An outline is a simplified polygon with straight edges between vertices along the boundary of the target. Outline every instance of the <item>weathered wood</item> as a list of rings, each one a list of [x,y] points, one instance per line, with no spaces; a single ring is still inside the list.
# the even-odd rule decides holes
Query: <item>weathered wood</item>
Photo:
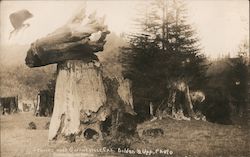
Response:
[[[183,81],[175,81],[171,83],[169,90],[169,97],[159,105],[156,112],[156,116],[160,119],[165,117],[169,117],[180,120],[190,120],[190,118],[191,118],[198,120],[201,119],[197,117],[195,112],[194,111],[193,106],[195,102],[200,103],[205,100],[205,96],[202,92],[198,91],[194,92],[190,92],[188,84]],[[185,113],[187,115],[184,115],[184,111]],[[182,98],[181,94],[182,95],[184,96]]]
[[[103,50],[104,45],[106,36],[110,33],[107,29],[107,27],[104,23],[104,18],[97,18],[93,15],[86,18],[83,11],[78,14],[64,26],[54,31],[53,33],[49,34],[45,37],[39,39],[33,43],[32,43],[30,48],[27,53],[27,56],[25,60],[27,65],[30,67],[37,67],[46,65],[56,63],[62,62],[67,60],[84,59],[98,59],[93,53],[95,53]],[[92,36],[97,34],[98,38],[93,40]],[[86,24],[82,25],[85,20]]]
[[[133,110],[133,101],[129,81],[121,79],[120,82],[120,86],[118,82],[115,86],[105,90],[101,71],[97,56],[93,53],[103,50],[106,36],[109,32],[104,24],[104,18],[96,18],[95,13],[86,18],[85,12],[83,10],[77,14],[65,25],[43,38],[39,39],[31,45],[31,47],[28,51],[26,59],[26,64],[30,67],[35,67],[42,66],[54,63],[58,63],[57,76],[54,103],[54,108],[49,130],[49,140],[55,140],[64,137],[72,142],[75,141],[75,137],[85,130],[88,129],[93,129],[102,137],[100,126],[101,121],[105,121],[106,117],[113,113],[111,111],[117,110],[134,115],[136,114]],[[86,25],[81,21],[87,19]]]
[[[118,78],[113,78],[105,77],[104,79],[105,87],[107,95],[107,103],[111,108],[112,111],[119,110],[119,112],[121,112],[128,113],[132,115],[136,115],[136,114],[133,109],[133,99],[131,89],[131,85],[129,80],[128,79]]]
[[[133,99],[131,89],[131,83],[128,79],[118,78],[113,78],[105,77],[104,80],[106,91],[107,96],[107,100],[106,104],[110,107],[110,112],[109,116],[111,116],[111,121],[110,134],[114,137],[122,130],[126,132],[126,130],[132,130],[136,128],[136,123],[130,121],[131,119],[130,118],[134,117],[136,114],[133,109]],[[133,134],[129,135],[127,136],[133,136],[131,135]],[[130,119],[129,121],[128,121],[126,120]]]
[[[117,78],[119,85],[117,91],[121,99],[128,107],[129,105],[131,109],[134,109],[133,102],[133,98],[131,88],[131,84],[132,84],[130,80],[129,79]]]
[[[56,87],[55,98],[54,109],[50,125],[49,134],[49,140],[56,139],[58,135],[69,136],[72,134],[77,134],[81,131],[80,128],[80,120],[81,114],[86,114],[88,117],[92,113],[98,111],[100,107],[104,105],[106,101],[106,96],[101,73],[99,68],[92,62],[87,63],[81,60],[71,60],[65,62],[58,65],[58,73]]]
[[[122,113],[112,122],[118,123],[119,119],[116,119],[124,113],[127,113],[133,115],[137,114],[133,110],[133,101],[129,81],[125,79],[113,79],[105,78],[105,84],[103,80],[101,69],[93,62],[86,63],[85,61],[79,60],[70,60],[58,65],[58,73],[56,87],[54,110],[51,121],[49,132],[49,140],[55,140],[63,136],[63,137],[76,136],[87,129],[93,129],[99,133],[99,139],[102,139],[101,122],[105,121],[108,116]],[[115,128],[118,124],[113,124]]]
[[[32,44],[30,49],[28,50],[26,60],[26,64],[30,67],[37,67],[60,62],[73,59],[97,59],[97,57],[92,53],[102,51],[105,43],[105,41],[99,42],[91,42],[87,36],[86,38],[76,41],[73,40],[71,41],[59,43],[55,43],[47,39],[43,39],[47,41],[42,41],[42,43],[39,39],[37,42]],[[107,33],[104,33],[101,35],[106,36]],[[67,36],[63,37],[61,38],[67,38]],[[54,41],[57,42],[59,41]]]
[[[185,105],[187,109],[188,114],[190,117],[195,119],[195,114],[193,110],[193,106],[190,95],[189,87],[187,84],[184,91],[185,95],[185,101],[186,99],[185,103],[187,103]]]

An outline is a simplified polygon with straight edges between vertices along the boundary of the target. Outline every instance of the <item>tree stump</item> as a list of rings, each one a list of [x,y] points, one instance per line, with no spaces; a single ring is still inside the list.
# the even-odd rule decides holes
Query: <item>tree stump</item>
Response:
[[[100,107],[103,106],[106,101],[106,96],[101,73],[99,67],[93,62],[86,62],[82,60],[69,60],[62,63],[58,64],[58,74],[56,84],[55,100],[53,113],[50,125],[49,136],[49,140],[56,139],[60,134],[66,136],[73,134],[77,134],[81,131],[80,128],[80,115],[85,114],[89,117],[93,112],[97,112]]]
[[[95,53],[103,50],[106,36],[110,33],[106,25],[104,25],[104,17],[100,18],[97,18],[95,13],[91,14],[87,17],[85,13],[85,9],[82,9],[65,25],[44,37],[39,39],[32,43],[25,60],[28,67],[38,67],[56,63],[58,64],[56,85],[54,101],[54,109],[49,129],[49,140],[55,140],[66,137],[71,142],[75,141],[75,137],[81,133],[88,138],[92,136],[92,133],[96,131],[100,138],[100,140],[102,135],[100,125],[112,112],[114,110],[118,109],[128,113],[135,114],[133,111],[133,104],[132,95],[130,89],[130,82],[125,80],[120,80],[120,83],[117,83],[116,88],[112,87],[113,92],[117,96],[111,95],[111,99],[107,99],[108,92],[104,85],[99,61]],[[127,104],[124,106],[120,104]]]
[[[160,120],[161,119],[164,117],[169,116],[172,118],[179,120],[190,120],[190,118],[197,119],[193,109],[193,102],[192,102],[189,88],[188,84],[184,81],[174,81],[173,83],[172,81],[170,88],[169,87],[170,92],[169,93],[169,97],[164,101],[160,104],[156,112],[157,112],[157,116]],[[188,117],[187,118],[184,114],[185,111]]]

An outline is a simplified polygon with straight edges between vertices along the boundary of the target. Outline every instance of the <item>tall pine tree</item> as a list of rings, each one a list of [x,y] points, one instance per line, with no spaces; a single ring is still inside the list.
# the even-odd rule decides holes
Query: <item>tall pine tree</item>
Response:
[[[122,61],[125,68],[124,74],[133,81],[133,91],[135,103],[135,107],[140,106],[138,110],[143,111],[142,108],[149,108],[146,106],[141,106],[141,104],[149,104],[149,102],[153,102],[153,104],[158,104],[167,96],[168,92],[167,86],[173,81],[180,79],[185,80],[193,88],[200,88],[204,85],[206,68],[205,57],[200,53],[199,42],[198,38],[195,36],[195,32],[189,24],[186,15],[186,9],[184,3],[179,0],[156,0],[154,1],[150,1],[143,10],[140,10],[140,15],[136,20],[136,25],[140,27],[137,34],[129,34],[129,40],[130,46],[123,49]],[[143,112],[148,112],[147,109]]]

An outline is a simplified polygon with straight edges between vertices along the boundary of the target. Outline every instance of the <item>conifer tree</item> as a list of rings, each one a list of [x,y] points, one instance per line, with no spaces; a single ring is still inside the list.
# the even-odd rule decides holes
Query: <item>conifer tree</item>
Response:
[[[124,71],[125,76],[129,77],[133,82],[133,91],[135,103],[142,104],[149,104],[151,102],[158,104],[165,98],[168,92],[167,87],[172,80],[183,79],[193,88],[200,88],[204,85],[206,69],[206,58],[201,54],[199,46],[199,41],[192,27],[188,22],[185,5],[181,0],[156,0],[154,1],[150,1],[143,10],[140,10],[140,14],[136,20],[136,25],[138,29],[137,33],[128,35],[130,46],[126,48],[123,48],[122,62],[125,70]]]

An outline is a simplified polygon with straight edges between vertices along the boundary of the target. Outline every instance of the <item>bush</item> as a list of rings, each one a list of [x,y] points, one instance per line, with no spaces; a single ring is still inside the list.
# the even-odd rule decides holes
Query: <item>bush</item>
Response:
[[[205,115],[207,120],[214,123],[227,124],[232,124],[230,114],[231,116],[231,109],[229,103],[228,97],[221,88],[212,88],[212,89],[208,89],[206,92],[206,99],[201,109],[203,114]]]

